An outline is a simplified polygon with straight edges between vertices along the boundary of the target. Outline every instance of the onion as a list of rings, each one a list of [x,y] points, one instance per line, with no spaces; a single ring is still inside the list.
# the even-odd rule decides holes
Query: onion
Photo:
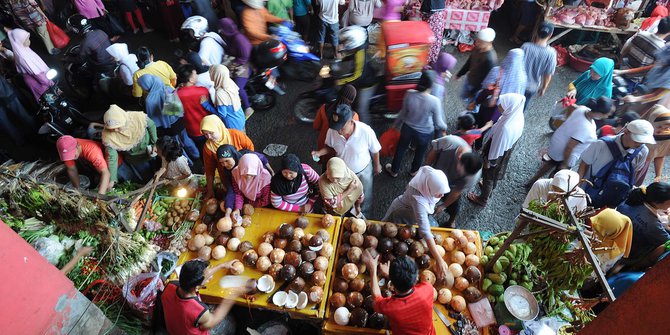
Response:
[[[463,264],[465,261],[465,255],[463,252],[459,251],[453,251],[451,255],[451,261],[454,263]]]
[[[201,223],[196,225],[194,230],[196,234],[201,234],[207,231],[207,225]]]
[[[443,288],[439,290],[438,295],[438,302],[442,304],[449,304],[452,299],[452,294],[450,290],[446,288]]]
[[[460,277],[463,273],[463,269],[461,265],[456,263],[453,263],[449,265],[449,270],[455,278]]]
[[[463,312],[466,308],[466,303],[464,298],[460,296],[454,296],[451,300],[450,304],[453,309],[457,312]]]
[[[459,277],[455,279],[454,288],[459,291],[462,291],[466,289],[469,285],[469,284],[468,280],[462,277]]]
[[[456,247],[455,243],[456,243],[454,239],[450,237],[449,237],[444,240],[443,247],[444,247],[446,251],[450,252],[454,250]]]
[[[196,234],[193,239],[194,243],[195,246],[198,250],[204,246],[206,241],[204,236],[200,234]]]
[[[218,245],[212,249],[211,253],[211,257],[216,260],[222,259],[226,255],[226,251],[225,247],[221,245]]]
[[[209,246],[203,246],[198,252],[198,257],[206,261],[210,260],[211,256],[212,250]]]

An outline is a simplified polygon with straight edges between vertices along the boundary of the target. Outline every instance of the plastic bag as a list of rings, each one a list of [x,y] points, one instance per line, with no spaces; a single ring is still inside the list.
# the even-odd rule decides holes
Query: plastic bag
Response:
[[[55,48],[62,49],[66,47],[70,41],[69,36],[59,27],[55,24],[48,20],[47,21],[47,31],[52,42]]]
[[[174,271],[177,265],[178,260],[178,256],[172,253],[165,251],[161,251],[163,252],[158,253],[153,263],[152,267],[158,271],[155,272],[160,273],[161,278],[164,280]],[[166,263],[170,263],[169,267],[162,266]]]
[[[556,60],[557,60],[557,64],[556,65],[560,67],[568,63],[568,50],[564,48],[564,47],[560,45],[557,45],[553,47],[556,51],[557,55]]]
[[[184,113],[184,109],[182,104],[176,92],[167,95],[163,106],[162,113],[163,115],[172,116],[177,116],[182,117]]]
[[[50,263],[55,266],[57,266],[60,258],[64,255],[65,249],[63,245],[59,242],[57,238],[51,238],[41,237],[34,242],[34,248]]]
[[[141,273],[129,279],[123,286],[123,295],[124,297],[132,308],[142,314],[147,321],[152,314],[156,303],[156,299],[159,289],[161,292],[164,288],[164,285],[160,277],[159,272],[148,272],[150,273]],[[159,265],[159,270],[160,272],[160,263]]]
[[[398,129],[392,127],[385,132],[381,135],[379,141],[382,147],[380,154],[386,157],[393,157],[396,151],[398,142],[400,138],[400,133]]]

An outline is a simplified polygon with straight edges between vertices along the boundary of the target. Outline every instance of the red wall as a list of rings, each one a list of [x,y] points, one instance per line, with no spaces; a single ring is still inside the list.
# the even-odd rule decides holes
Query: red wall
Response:
[[[71,281],[55,267],[49,263],[31,246],[5,224],[0,221],[0,282],[0,305],[2,309],[0,316],[0,329],[3,334],[57,334],[65,322],[64,317],[70,314],[68,301],[76,292]]]
[[[666,258],[654,266],[619,298],[595,318],[579,335],[625,334],[670,334],[670,322],[667,315],[670,310],[670,281],[668,277],[670,273],[670,256]]]

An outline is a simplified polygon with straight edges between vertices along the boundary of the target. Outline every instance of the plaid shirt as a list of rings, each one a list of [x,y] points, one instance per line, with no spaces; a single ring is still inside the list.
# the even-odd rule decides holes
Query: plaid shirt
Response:
[[[635,68],[647,66],[653,64],[655,60],[655,53],[665,46],[665,41],[654,34],[644,31],[640,31],[628,40],[622,49],[622,57],[627,57],[628,61],[627,64],[623,64],[625,68]]]
[[[46,16],[42,12],[35,0],[17,0],[9,2],[13,12],[18,21],[25,27],[29,29],[33,29],[46,23]]]

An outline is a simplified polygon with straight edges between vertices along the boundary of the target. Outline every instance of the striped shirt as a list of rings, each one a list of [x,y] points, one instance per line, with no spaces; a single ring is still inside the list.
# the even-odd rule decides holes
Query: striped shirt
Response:
[[[554,48],[550,46],[542,46],[534,43],[526,42],[521,47],[524,52],[524,60],[526,68],[527,80],[526,87],[526,91],[534,93],[538,90],[541,83],[545,75],[553,75],[556,67],[556,52]]]
[[[296,193],[288,195],[280,196],[271,191],[271,196],[270,200],[273,207],[283,211],[298,212],[302,206],[308,203],[311,205],[316,201],[316,196],[309,198],[310,183],[312,185],[318,186],[319,176],[311,167],[306,164],[301,164],[305,174],[302,180],[301,184]]]
[[[645,31],[640,31],[628,40],[624,45],[621,52],[621,57],[628,60],[623,62],[622,69],[636,68],[650,65],[654,63],[656,52],[663,48],[666,42],[655,34]],[[630,78],[642,78],[644,74],[640,74]]]

